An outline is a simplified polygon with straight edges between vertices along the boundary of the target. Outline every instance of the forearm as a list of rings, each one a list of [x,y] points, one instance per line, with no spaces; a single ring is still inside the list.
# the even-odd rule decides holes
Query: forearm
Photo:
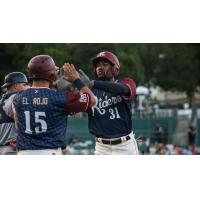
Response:
[[[90,97],[90,107],[96,105],[96,97],[95,96],[89,88],[85,86],[86,87],[82,87],[80,90],[80,92],[85,93],[87,93]]]
[[[124,96],[130,96],[130,90],[128,86],[124,84],[120,83],[113,83],[101,81],[96,81],[95,79],[93,88],[96,89],[102,90],[106,92],[108,92],[119,95]]]
[[[94,106],[96,103],[96,99],[94,95],[88,87],[84,85],[84,84],[80,79],[76,79],[73,83],[79,90],[81,93],[87,93],[90,97],[90,106]]]
[[[16,111],[14,105],[15,104],[12,105],[13,115],[15,126],[17,128],[18,128],[17,117]]]

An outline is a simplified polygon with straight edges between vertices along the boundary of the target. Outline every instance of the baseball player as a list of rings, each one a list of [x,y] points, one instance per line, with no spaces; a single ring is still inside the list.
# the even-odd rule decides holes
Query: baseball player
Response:
[[[17,131],[15,127],[13,115],[12,106],[13,99],[17,92],[23,90],[27,88],[27,84],[28,82],[26,77],[24,73],[18,72],[13,72],[6,75],[4,80],[4,84],[1,86],[1,90],[2,90],[6,89],[6,93],[2,95],[0,102],[0,155],[15,155],[16,153],[16,143]]]
[[[18,127],[17,146],[18,155],[28,154],[27,155],[62,155],[62,150],[61,148],[65,146],[66,139],[67,121],[68,115],[71,114],[86,110],[96,103],[96,99],[90,89],[83,84],[79,78],[79,74],[76,70],[73,64],[65,63],[63,67],[66,79],[74,84],[80,91],[78,92],[66,92],[62,90],[57,90],[51,89],[54,80],[56,76],[56,67],[53,59],[47,55],[39,55],[34,57],[29,61],[27,69],[29,78],[32,80],[32,87],[17,94],[14,99],[13,106],[16,125]]]
[[[95,94],[98,99],[97,107],[88,108],[88,125],[90,133],[96,135],[95,155],[106,155],[115,154],[119,155],[138,154],[138,149],[136,141],[132,130],[131,113],[131,104],[136,92],[136,86],[134,81],[129,78],[125,78],[121,80],[117,80],[120,68],[119,60],[113,53],[104,51],[98,54],[92,59],[92,62],[97,80],[91,81],[84,72],[80,69],[81,78],[88,86],[92,88],[92,92]]]

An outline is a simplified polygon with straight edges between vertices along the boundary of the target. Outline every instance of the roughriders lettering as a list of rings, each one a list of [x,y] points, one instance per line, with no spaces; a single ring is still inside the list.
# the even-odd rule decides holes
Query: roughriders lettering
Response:
[[[103,99],[101,98],[98,99],[98,103],[96,107],[92,107],[93,117],[94,115],[95,108],[99,113],[99,114],[104,115],[106,111],[107,110],[103,108],[106,108],[114,104],[114,105],[122,101],[122,98],[120,96],[108,98],[109,97],[105,96],[105,100],[101,100]]]

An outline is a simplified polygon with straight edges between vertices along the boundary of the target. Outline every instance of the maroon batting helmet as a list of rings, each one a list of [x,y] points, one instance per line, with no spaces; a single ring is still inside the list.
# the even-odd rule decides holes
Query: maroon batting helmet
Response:
[[[104,59],[110,62],[112,66],[112,68],[105,73],[106,78],[114,78],[112,77],[116,78],[118,76],[120,67],[119,61],[117,57],[117,56],[110,52],[106,51],[102,52],[101,52],[95,56],[92,60],[93,66],[96,67],[96,65],[100,60]]]
[[[56,67],[53,59],[48,55],[38,55],[34,57],[29,61],[27,69],[28,73],[30,79],[40,79],[49,80],[47,81],[53,82],[55,80],[56,74]]]

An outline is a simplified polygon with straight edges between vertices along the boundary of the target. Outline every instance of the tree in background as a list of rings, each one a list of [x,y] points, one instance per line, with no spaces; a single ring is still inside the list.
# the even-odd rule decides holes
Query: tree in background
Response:
[[[88,44],[68,44],[67,46],[68,56],[71,62],[80,67],[90,76],[93,76],[93,69],[91,65],[91,58],[95,56],[98,53],[102,51],[110,51],[117,55],[119,59],[121,67],[120,71],[120,75],[123,76],[127,76],[127,75],[133,78],[138,82],[143,82],[145,81],[144,76],[144,68],[142,65],[141,60],[138,53],[137,46],[134,44],[119,44],[101,43],[93,44],[95,43],[92,43]]]
[[[155,79],[154,84],[159,86],[165,90],[170,90],[177,91],[186,92],[190,106],[193,104],[194,94],[197,90],[200,80],[200,67],[199,46],[194,46],[190,44],[162,44],[160,50],[160,54],[158,54],[158,61],[154,68],[154,73]]]
[[[38,43],[30,44],[32,43],[20,44],[21,43],[16,44],[12,43],[13,44],[5,43],[4,44],[0,44],[0,67],[1,71],[0,76],[0,81],[3,82],[4,78],[5,75],[10,72],[17,71],[21,71],[25,73],[26,73],[26,69],[28,62],[34,55],[43,54],[49,54],[54,57],[55,60],[58,66],[62,65],[63,62],[67,55],[66,46],[66,44],[36,44]]]
[[[1,71],[0,76],[0,81],[2,84],[5,74],[14,71],[21,71],[26,73],[27,62],[35,55],[42,54],[48,54],[52,56],[56,62],[57,66],[61,67],[64,61],[74,63],[76,67],[82,69],[91,77],[93,77],[93,69],[91,65],[91,58],[101,51],[112,51],[119,59],[121,65],[120,74],[122,76],[129,76],[135,80],[137,84],[144,84],[148,86],[158,86],[167,91],[171,90],[176,91],[181,91],[186,92],[191,106],[193,102],[194,93],[197,92],[200,85],[200,44],[156,44],[110,43],[58,43],[60,44],[52,43],[33,43],[19,44],[21,43],[13,44],[4,43],[0,45],[0,67]]]

